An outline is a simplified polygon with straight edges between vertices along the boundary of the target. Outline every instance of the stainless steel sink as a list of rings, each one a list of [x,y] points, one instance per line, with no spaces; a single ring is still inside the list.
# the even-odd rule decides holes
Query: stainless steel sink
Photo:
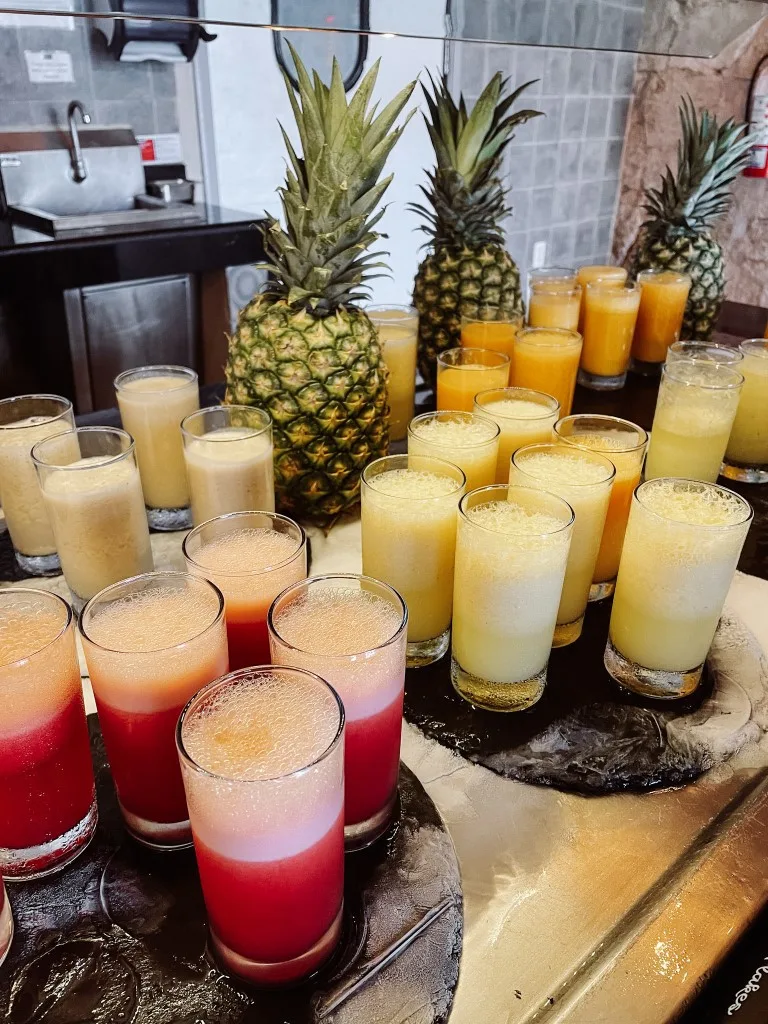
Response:
[[[63,214],[29,206],[10,206],[9,211],[13,223],[59,239],[118,233],[135,233],[173,224],[194,222],[202,219],[200,208],[190,205],[177,205],[150,209],[138,207],[130,209],[79,214]]]

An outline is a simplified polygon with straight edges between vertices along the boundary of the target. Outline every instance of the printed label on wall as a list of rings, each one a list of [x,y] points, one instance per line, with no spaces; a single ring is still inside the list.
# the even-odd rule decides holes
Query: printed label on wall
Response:
[[[141,151],[141,155],[143,163],[179,163],[183,161],[183,156],[180,133],[169,133],[147,136],[137,136]]]
[[[49,83],[74,83],[72,55],[67,51],[60,50],[50,51],[35,51],[25,50],[24,53],[29,81],[36,84]]]

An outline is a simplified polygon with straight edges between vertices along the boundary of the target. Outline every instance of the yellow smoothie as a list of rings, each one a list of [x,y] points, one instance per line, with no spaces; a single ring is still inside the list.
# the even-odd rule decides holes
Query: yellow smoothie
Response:
[[[466,476],[466,491],[494,483],[498,457],[500,429],[489,417],[460,411],[444,411],[424,414],[415,418],[409,426],[408,443],[408,453],[442,459],[459,467]]]
[[[418,332],[418,315],[411,307],[394,307],[374,306],[365,310],[377,329],[383,357],[389,371],[388,392],[390,411],[390,440],[403,440],[407,435],[408,424],[413,417],[414,409]]]
[[[511,456],[520,448],[527,445],[551,440],[552,430],[559,416],[559,404],[552,396],[522,388],[503,388],[480,393],[475,399],[475,411],[490,417],[498,424],[500,431],[496,483],[508,483]]]

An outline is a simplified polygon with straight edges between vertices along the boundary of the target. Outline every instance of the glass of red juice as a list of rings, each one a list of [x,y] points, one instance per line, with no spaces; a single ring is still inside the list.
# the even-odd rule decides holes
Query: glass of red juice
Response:
[[[306,535],[301,526],[284,516],[270,512],[245,511],[223,515],[207,521],[191,531],[184,540],[183,549],[189,572],[207,578],[216,584],[224,595],[231,670],[271,663],[267,626],[267,614],[272,601],[283,589],[307,576]]]
[[[287,589],[273,602],[268,619],[273,663],[315,671],[330,682],[343,700],[346,718],[345,759],[345,837],[347,850],[361,849],[371,844],[389,828],[397,800],[403,696],[406,663],[407,611],[405,603],[396,590],[370,577],[344,574],[312,577]]]
[[[271,665],[236,671],[208,685],[192,699],[182,713],[177,730],[177,741],[213,951],[221,965],[229,972],[259,985],[277,985],[295,982],[314,972],[328,959],[337,944],[342,924],[344,861],[344,710],[338,695],[324,680],[311,673]]]
[[[152,572],[132,578],[102,590],[88,602],[82,613],[79,627],[108,758],[124,820],[130,834],[146,846],[158,849],[175,849],[191,845],[192,838],[175,741],[176,723],[185,704],[202,686],[229,671],[223,597],[214,584],[201,578],[173,572]]]
[[[52,593],[29,589],[0,590],[0,801],[0,875],[10,879],[40,878],[62,868],[82,852],[92,838],[97,822],[95,788],[77,652],[72,608],[65,601]]]
[[[13,936],[14,924],[10,906],[5,888],[1,878],[0,879],[0,966],[2,965],[9,951]]]

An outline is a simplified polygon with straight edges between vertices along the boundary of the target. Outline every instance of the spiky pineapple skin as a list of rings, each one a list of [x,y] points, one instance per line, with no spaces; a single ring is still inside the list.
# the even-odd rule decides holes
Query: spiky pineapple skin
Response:
[[[442,247],[429,254],[419,266],[414,285],[414,303],[419,314],[419,341],[418,354],[419,368],[424,379],[434,385],[436,373],[436,358],[443,350],[460,345],[461,321],[463,316],[487,319],[503,319],[523,312],[519,270],[509,254],[501,246],[487,245],[479,249]]]
[[[273,422],[275,485],[277,508],[297,519],[326,528],[345,513],[355,510],[360,500],[360,473],[369,462],[387,454],[389,441],[387,375],[375,327],[363,311],[353,307],[340,307],[334,314],[317,319],[306,310],[292,308],[286,300],[259,295],[239,313],[237,328],[230,341],[226,375],[227,386],[225,403],[259,406],[269,413]]]

